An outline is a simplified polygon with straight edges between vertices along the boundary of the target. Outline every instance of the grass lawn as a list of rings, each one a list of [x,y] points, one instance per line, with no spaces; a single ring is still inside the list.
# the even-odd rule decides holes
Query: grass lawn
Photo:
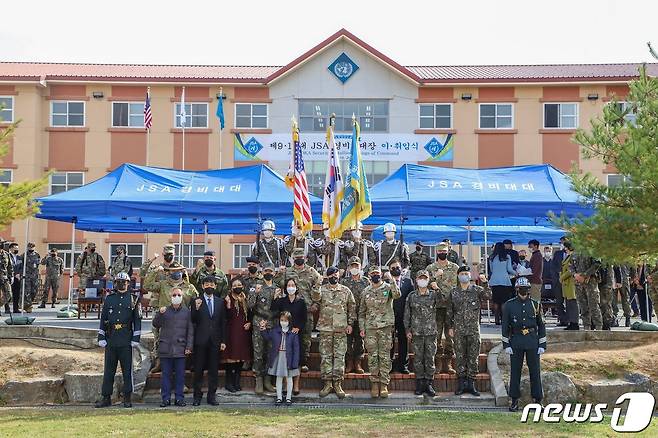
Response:
[[[214,437],[218,436],[237,437],[255,436],[260,437],[278,436],[287,437],[398,437],[444,436],[449,437],[570,437],[602,437],[614,435],[607,418],[603,423],[595,425],[540,424],[528,425],[519,423],[520,414],[413,411],[394,412],[363,410],[310,410],[278,408],[269,410],[255,409],[238,411],[220,410],[193,410],[188,408],[178,411],[113,409],[100,411],[89,408],[65,408],[61,409],[40,409],[0,410],[0,436],[23,437],[85,437],[89,436],[146,437]],[[658,420],[654,420],[651,426],[638,436],[658,436]]]

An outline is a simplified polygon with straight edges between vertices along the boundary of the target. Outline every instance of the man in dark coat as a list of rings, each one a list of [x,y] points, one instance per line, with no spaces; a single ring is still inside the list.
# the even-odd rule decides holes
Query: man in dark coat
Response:
[[[413,282],[408,278],[402,278],[401,274],[402,268],[400,261],[394,258],[389,265],[389,272],[391,273],[392,279],[397,285],[401,293],[401,297],[393,301],[393,305],[395,320],[395,335],[397,336],[398,354],[393,362],[392,371],[404,374],[409,374],[408,363],[408,342],[404,325],[404,311],[407,297],[414,289]],[[391,357],[393,360],[395,349],[395,344],[391,349]]]

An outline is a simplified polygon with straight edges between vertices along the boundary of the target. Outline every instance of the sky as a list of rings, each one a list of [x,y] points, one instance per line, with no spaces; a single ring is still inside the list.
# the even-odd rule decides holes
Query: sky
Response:
[[[6,18],[0,27],[0,61],[21,61],[172,64],[284,65],[340,29],[345,28],[392,59],[404,65],[445,65],[636,62],[651,61],[646,44],[649,40],[658,48],[658,1],[570,0],[535,1],[505,0],[418,1],[360,0],[343,1],[231,0],[158,0],[48,0],[8,0],[11,5],[2,9]]]

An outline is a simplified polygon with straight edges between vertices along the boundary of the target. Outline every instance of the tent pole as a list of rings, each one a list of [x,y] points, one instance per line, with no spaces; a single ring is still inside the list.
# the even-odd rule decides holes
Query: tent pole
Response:
[[[181,216],[179,223],[179,247],[180,251],[178,257],[179,263],[183,264],[183,255],[184,251],[183,246],[183,234],[182,236],[183,230],[183,219]]]
[[[193,256],[195,240],[195,231],[193,226],[192,230],[191,239],[191,248],[189,254],[189,265],[188,265],[190,268],[194,268],[193,263]]]
[[[76,222],[77,218],[73,218],[72,224],[71,247],[71,257],[69,277],[68,294],[68,300],[67,311],[71,311],[72,292],[73,282],[74,269],[75,265],[75,242]]]
[[[484,220],[484,269],[485,275],[488,279],[488,245],[487,222],[487,218],[485,215]],[[491,323],[490,300],[487,300],[487,312],[489,323]]]
[[[22,274],[21,299],[21,314],[25,313],[24,312],[25,304],[25,282],[27,259],[26,261],[27,255],[27,247],[29,242],[29,238],[30,218],[28,217],[26,218],[25,243],[25,251],[23,259],[23,270]]]
[[[204,254],[207,250],[208,231],[208,226],[207,221],[204,221]],[[220,246],[220,252],[221,250],[221,244]]]

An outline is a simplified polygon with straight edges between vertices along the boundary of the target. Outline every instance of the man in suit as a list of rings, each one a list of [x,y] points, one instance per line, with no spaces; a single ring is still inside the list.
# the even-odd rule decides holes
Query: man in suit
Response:
[[[201,390],[204,368],[208,371],[208,384],[207,403],[214,406],[218,405],[215,395],[218,384],[219,355],[226,347],[225,341],[226,335],[226,314],[223,300],[214,294],[216,286],[215,277],[208,276],[202,280],[203,295],[195,300],[191,308],[191,317],[195,330],[193,353],[194,371],[194,395],[193,406],[199,406],[203,395]]]
[[[393,305],[395,320],[395,335],[397,336],[398,350],[398,354],[392,365],[392,371],[404,374],[409,374],[408,363],[408,342],[404,325],[404,312],[407,296],[415,289],[410,278],[402,278],[402,269],[400,261],[396,258],[389,263],[389,271],[393,280],[401,291],[401,297],[393,301]],[[393,360],[395,349],[394,344],[391,349],[391,357]]]
[[[20,311],[19,307],[21,302],[21,281],[23,269],[23,258],[19,254],[19,245],[14,242],[9,245],[9,252],[12,268],[13,278],[11,282],[13,313],[19,313]]]
[[[564,248],[566,237],[562,236],[560,239],[560,249],[555,252],[551,261],[552,287],[554,296],[556,300],[556,309],[558,321],[558,326],[567,326],[566,317],[565,302],[562,291],[562,286],[560,280],[560,274],[562,270],[562,263],[566,257],[566,254]]]

